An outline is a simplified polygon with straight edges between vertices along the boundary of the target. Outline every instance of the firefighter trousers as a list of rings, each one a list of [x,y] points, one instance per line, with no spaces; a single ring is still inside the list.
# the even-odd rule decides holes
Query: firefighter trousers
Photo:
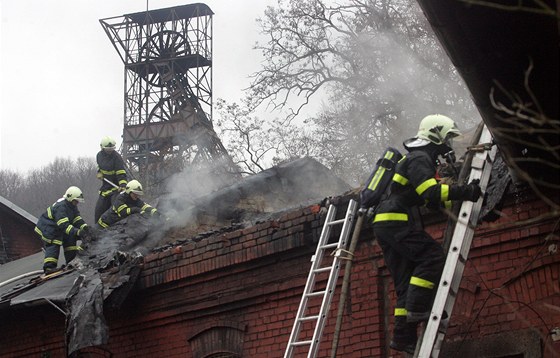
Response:
[[[100,194],[96,203],[95,211],[94,213],[94,217],[95,223],[97,223],[100,217],[111,207],[112,203],[112,202],[115,197],[119,192],[115,190],[105,196]]]
[[[410,322],[410,312],[417,313],[429,312],[445,262],[445,256],[442,246],[423,230],[411,230],[407,227],[390,227],[374,225],[374,232],[383,251],[384,259],[393,279],[397,297],[395,316],[408,316]]]
[[[60,247],[62,246],[64,251],[64,255],[66,263],[68,263],[75,258],[79,249],[76,238],[71,238],[66,235],[61,239],[54,239],[49,242],[43,239],[44,244],[45,254],[43,266],[43,270],[46,272],[57,268],[60,251]]]

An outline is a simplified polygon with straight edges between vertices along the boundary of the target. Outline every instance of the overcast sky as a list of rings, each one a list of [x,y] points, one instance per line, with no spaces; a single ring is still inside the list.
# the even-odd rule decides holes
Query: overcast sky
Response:
[[[146,10],[146,0],[0,0],[0,169],[11,169],[22,173],[47,165],[57,157],[69,157],[96,156],[101,137],[108,135],[116,139],[119,146],[123,127],[124,65],[99,22],[102,19]],[[208,0],[203,2],[213,10],[213,99],[223,98],[229,101],[239,101],[241,90],[249,85],[248,76],[259,68],[260,54],[252,48],[259,35],[256,18],[261,17],[267,5],[275,4],[275,0]],[[190,2],[175,0],[148,0],[149,10],[182,5]]]

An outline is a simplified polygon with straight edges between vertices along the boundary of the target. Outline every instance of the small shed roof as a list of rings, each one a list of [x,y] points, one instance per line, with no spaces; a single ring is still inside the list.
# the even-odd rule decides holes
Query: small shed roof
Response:
[[[33,225],[37,222],[37,218],[30,214],[26,211],[2,196],[0,196],[0,211],[5,212],[3,211],[8,210],[12,212],[20,218],[24,220]]]

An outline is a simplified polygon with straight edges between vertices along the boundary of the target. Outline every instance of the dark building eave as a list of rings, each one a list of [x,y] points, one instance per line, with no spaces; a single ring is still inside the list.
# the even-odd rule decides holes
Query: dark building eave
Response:
[[[526,9],[512,8],[518,4],[512,1],[490,2],[484,5],[455,0],[417,0],[445,50],[468,86],[479,112],[501,150],[505,154],[511,168],[524,180],[532,180],[534,185],[541,193],[560,192],[560,161],[558,157],[560,142],[559,126],[553,124],[559,117],[559,35],[559,24],[556,16],[539,13],[540,9],[527,7],[535,5],[528,4]],[[527,109],[521,111],[522,115],[518,116],[496,108],[501,103],[509,110],[515,110],[518,103],[527,104]],[[523,119],[523,115],[534,116],[541,113],[542,122]],[[553,0],[545,0],[545,4],[554,11],[558,8]]]
[[[22,219],[26,226],[34,226],[38,219],[7,199],[1,196],[0,197],[0,210],[5,210],[14,214],[19,218]]]

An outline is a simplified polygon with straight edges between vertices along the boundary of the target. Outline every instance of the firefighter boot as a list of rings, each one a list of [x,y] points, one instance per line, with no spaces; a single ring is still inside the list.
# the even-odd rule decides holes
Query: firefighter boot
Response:
[[[390,348],[399,351],[403,351],[410,354],[414,354],[416,346],[417,340],[417,327],[418,323],[411,323],[407,322],[407,318],[404,316],[395,317],[395,326],[392,339],[390,343]]]

